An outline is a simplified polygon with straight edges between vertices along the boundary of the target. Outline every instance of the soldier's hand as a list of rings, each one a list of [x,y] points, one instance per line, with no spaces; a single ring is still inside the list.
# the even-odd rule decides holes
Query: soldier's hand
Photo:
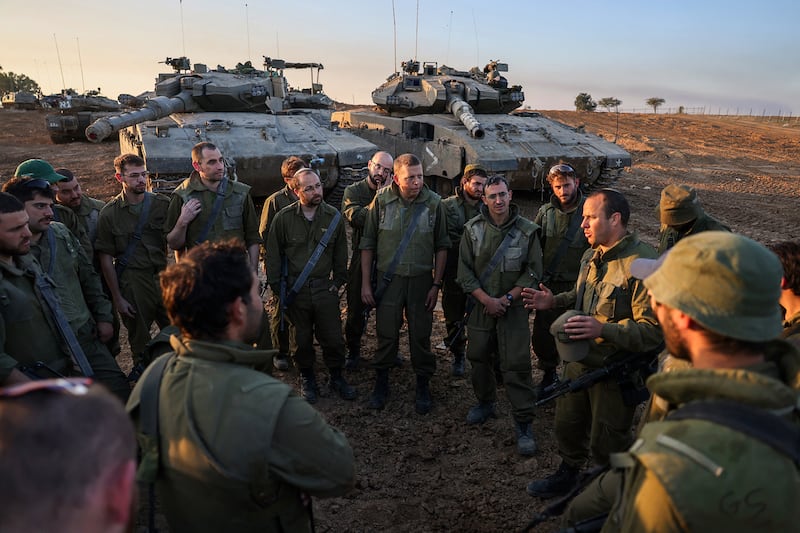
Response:
[[[198,216],[202,209],[200,201],[194,198],[192,198],[183,204],[178,220],[182,225],[187,225]]]
[[[361,295],[362,302],[367,306],[372,307],[377,307],[375,302],[374,297],[371,286],[368,284],[362,284]]]
[[[507,308],[510,304],[506,298],[502,297],[503,298],[489,298],[487,302],[484,305],[484,313],[494,318],[499,318],[505,315]]]
[[[564,326],[565,333],[573,340],[591,340],[600,337],[602,332],[602,323],[592,316],[578,315],[568,319]]]
[[[425,303],[425,307],[427,311],[432,312],[436,305],[438,298],[439,290],[439,286],[433,285],[429,291],[426,296]]]
[[[112,338],[113,334],[113,325],[108,322],[97,322],[97,336],[99,340],[103,343],[108,342]]]
[[[544,310],[551,309],[554,305],[554,296],[551,290],[546,287],[545,285],[540,283],[539,286],[539,290],[532,288],[523,288],[521,296],[522,296],[524,307],[529,310]]]
[[[126,299],[122,298],[118,301],[114,301],[114,306],[119,314],[127,317],[134,318],[136,311],[135,307],[126,300]]]

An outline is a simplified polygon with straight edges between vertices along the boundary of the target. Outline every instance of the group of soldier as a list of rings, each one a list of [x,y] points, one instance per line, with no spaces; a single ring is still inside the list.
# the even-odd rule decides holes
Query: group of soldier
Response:
[[[177,531],[307,530],[310,525],[310,495],[339,495],[353,485],[355,464],[349,442],[311,407],[319,396],[314,340],[319,343],[331,390],[347,401],[357,397],[344,372],[363,366],[362,340],[372,309],[375,317],[374,384],[366,406],[380,411],[388,404],[391,368],[404,363],[399,353],[401,326],[407,324],[409,353],[416,380],[414,410],[424,416],[434,407],[430,384],[437,362],[431,344],[433,313],[440,292],[454,377],[469,375],[477,402],[466,411],[466,424],[477,425],[497,417],[497,389],[501,383],[510,403],[518,454],[536,454],[533,419],[537,401],[561,383],[574,383],[625,360],[621,372],[562,394],[556,401],[555,431],[561,463],[556,473],[528,484],[527,493],[544,499],[576,492],[586,465],[613,466],[588,484],[565,513],[565,528],[598,521],[608,530],[702,530],[720,523],[781,526],[798,517],[797,456],[774,444],[797,436],[800,355],[790,344],[778,341],[783,306],[787,337],[800,337],[800,244],[788,242],[766,247],[738,235],[702,210],[694,188],[670,184],[661,193],[658,251],[628,230],[631,208],[621,192],[603,188],[585,196],[574,168],[562,161],[547,173],[552,195],[532,221],[522,216],[506,178],[468,164],[452,196],[443,199],[424,184],[422,161],[412,154],[377,153],[368,161],[366,178],[345,188],[341,210],[324,202],[320,175],[299,157],[289,157],[280,168],[286,186],[267,198],[259,221],[248,185],[229,179],[223,155],[212,143],[199,143],[192,151],[193,172],[169,197],[149,192],[145,161],[130,153],[113,161],[122,192],[106,205],[83,194],[75,175],[41,160],[24,161],[0,193],[0,385],[63,375],[91,376],[125,401],[138,428],[142,454],[140,478],[157,484],[169,524]],[[756,458],[771,450],[773,486],[767,487],[757,469],[708,442],[710,433]],[[759,412],[785,432],[767,439],[728,421]],[[127,329],[135,369],[127,378],[116,364],[118,315]],[[735,491],[725,510],[706,513],[686,496]],[[712,409],[674,417],[692,400],[724,400],[727,417]],[[289,369],[291,359],[300,377],[300,396],[270,374]],[[636,443],[632,445],[634,412],[652,391],[654,395]],[[261,259],[272,296],[266,317],[258,268]],[[165,355],[153,358],[152,324],[161,328]],[[667,350],[658,357],[664,370],[645,383],[665,342]],[[533,384],[531,346],[543,378]],[[339,302],[346,290],[347,314],[343,332]],[[176,262],[167,268],[167,248],[174,250]],[[767,512],[758,505],[766,499],[776,504]],[[351,226],[351,250],[348,255],[346,224]],[[717,475],[703,480],[703,468]]]

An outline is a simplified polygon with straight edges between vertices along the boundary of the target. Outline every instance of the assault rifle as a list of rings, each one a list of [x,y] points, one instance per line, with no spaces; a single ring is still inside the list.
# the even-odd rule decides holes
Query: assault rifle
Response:
[[[285,317],[288,305],[286,301],[287,293],[288,261],[288,257],[285,255],[281,255],[281,271],[279,289],[279,332],[285,332]]]
[[[522,533],[527,533],[533,530],[540,524],[554,517],[561,516],[564,512],[571,501],[593,481],[602,474],[608,470],[608,465],[600,465],[581,473],[577,484],[565,495],[557,500],[540,512],[535,515],[522,531]],[[607,517],[607,514],[602,514],[574,525],[564,531],[579,533],[598,532],[602,527]]]
[[[371,264],[370,279],[370,285],[372,289],[375,300],[376,306],[379,304],[379,296],[377,293],[377,262],[374,256]],[[371,311],[374,308],[371,306],[365,306],[363,312],[362,332],[366,331]]]
[[[446,349],[449,350],[452,346],[460,337],[466,327],[468,320],[476,305],[476,299],[469,294],[466,298],[465,311],[463,316],[459,323],[458,328],[455,332],[452,337],[449,338],[446,344]]]
[[[639,352],[631,353],[600,368],[586,373],[575,379],[562,380],[546,387],[543,392],[543,397],[537,400],[535,404],[538,407],[546,404],[555,399],[568,393],[584,390],[599,382],[612,378],[618,378],[636,373],[638,371],[647,371],[650,376],[655,370],[656,357],[663,349],[663,342],[655,349],[643,353]]]

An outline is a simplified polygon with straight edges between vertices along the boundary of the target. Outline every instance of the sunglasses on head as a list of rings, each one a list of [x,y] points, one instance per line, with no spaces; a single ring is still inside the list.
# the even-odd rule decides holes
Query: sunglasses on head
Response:
[[[51,190],[51,184],[47,180],[40,178],[30,178],[22,181],[21,185],[26,188],[30,189],[45,190]]]
[[[575,176],[575,171],[570,165],[564,164],[559,164],[552,167],[549,171],[549,175],[558,174],[562,175]]]

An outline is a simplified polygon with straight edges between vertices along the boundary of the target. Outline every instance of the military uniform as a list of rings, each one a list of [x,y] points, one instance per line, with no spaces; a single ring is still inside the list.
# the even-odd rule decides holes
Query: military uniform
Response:
[[[369,207],[360,246],[362,250],[369,249],[375,252],[378,280],[382,278],[393,258],[411,221],[414,208],[421,204],[423,211],[413,235],[377,308],[376,315],[378,344],[374,362],[376,370],[387,370],[393,366],[398,352],[400,330],[405,312],[408,323],[408,333],[412,363],[418,376],[429,378],[435,372],[435,358],[430,348],[430,340],[432,328],[432,313],[425,309],[425,299],[432,286],[432,276],[435,252],[450,248],[445,218],[440,196],[424,186],[417,197],[409,204],[401,198],[397,184],[393,183],[378,192]]]
[[[36,277],[45,275],[31,254],[14,258],[13,265],[0,261],[0,384],[5,381],[13,369],[19,365],[31,367],[39,360],[61,374],[70,375],[72,368],[72,363],[54,323],[51,319],[47,305],[36,287]],[[41,377],[55,377],[44,371]]]
[[[672,247],[683,238],[706,231],[722,231],[731,232],[729,227],[713,217],[703,212],[695,221],[691,226],[682,231],[670,226],[662,225],[659,234],[659,238],[658,253],[661,254]]]
[[[585,198],[582,193],[578,191],[579,198],[576,207],[568,211],[563,210],[557,197],[552,195],[550,201],[541,206],[534,221],[540,228],[543,256],[543,265],[545,269],[549,267],[561,244],[574,218],[577,217],[577,231],[558,264],[553,266],[553,271],[543,275],[548,278],[542,281],[555,294],[567,291],[575,287],[583,254],[589,248],[589,244],[580,226]],[[547,310],[536,310],[531,339],[533,349],[536,355],[538,368],[547,371],[554,371],[560,362],[554,339],[549,330],[553,322],[567,310],[564,306]]]
[[[86,233],[90,242],[94,245],[97,235],[97,228],[100,210],[106,205],[102,201],[82,194],[80,205],[74,211],[82,228]]]
[[[250,193],[250,186],[240,182],[229,180],[225,192],[222,206],[206,237],[207,241],[217,241],[235,238],[243,242],[246,247],[261,243],[255,209]],[[187,226],[185,248],[194,247],[212,213],[217,194],[202,184],[198,172],[194,171],[173,191],[163,231],[168,234],[175,226],[180,215],[182,206],[190,199],[198,199],[201,204],[201,210],[197,217]]]
[[[171,343],[178,356],[166,366],[160,389],[159,415],[160,427],[161,473],[156,484],[158,495],[171,530],[200,533],[225,531],[252,532],[312,531],[311,510],[301,501],[301,493],[317,496],[336,496],[344,494],[354,483],[354,459],[352,450],[345,436],[327,424],[321,415],[292,392],[291,387],[250,367],[267,364],[271,354],[233,342],[210,342],[172,338]],[[142,387],[153,366],[147,369],[131,395],[128,409],[138,424]],[[180,447],[169,443],[183,443]]]
[[[480,214],[466,223],[460,246],[458,269],[458,282],[466,295],[481,287],[492,298],[502,297],[515,287],[536,287],[542,272],[542,254],[537,232],[539,226],[519,215],[517,206],[511,203],[509,220],[501,227],[494,226],[485,205]],[[478,402],[493,403],[497,397],[492,359],[493,353],[498,355],[507,394],[512,407],[513,418],[519,423],[529,423],[533,419],[535,396],[531,375],[531,362],[528,341],[530,334],[527,312],[520,297],[506,309],[506,314],[499,318],[489,317],[481,303],[477,301],[468,323],[469,342],[467,346],[467,357],[472,365],[472,383]],[[503,258],[483,285],[478,281],[506,236],[514,227],[517,233],[504,253]]]
[[[464,355],[466,340],[463,330],[457,339],[453,340],[465,313],[466,296],[456,279],[459,263],[459,248],[465,224],[479,214],[480,201],[474,205],[470,205],[464,198],[464,193],[462,187],[456,187],[454,195],[442,200],[447,224],[448,236],[452,245],[448,252],[443,281],[441,302],[444,315],[447,334],[445,343],[451,343],[450,350],[453,354]]]
[[[63,224],[52,222],[36,244],[31,244],[31,253],[55,283],[55,292],[59,299],[62,309],[99,381],[120,397],[125,398],[129,395],[130,387],[126,378],[108,349],[97,337],[96,324],[100,322],[112,323],[112,305],[104,293],[98,276],[77,239]]]
[[[347,245],[344,221],[340,219],[324,251],[292,303],[288,308],[288,317],[295,330],[297,348],[294,355],[297,366],[301,371],[312,368],[315,356],[313,342],[315,334],[323,352],[323,360],[329,369],[341,368],[344,364],[345,348],[341,328],[341,318],[338,289],[346,282],[347,270]],[[269,283],[275,293],[279,288],[282,256],[286,256],[288,262],[286,286],[288,292],[306,265],[337,212],[335,208],[323,202],[318,206],[313,221],[306,220],[299,201],[279,211],[271,225],[267,242],[266,263]]]
[[[575,379],[628,353],[644,352],[656,349],[662,340],[662,335],[651,307],[647,291],[641,281],[631,276],[630,265],[635,258],[656,258],[655,251],[632,234],[628,234],[601,255],[600,250],[586,250],[581,261],[581,276],[575,288],[568,292],[555,295],[555,307],[575,307],[579,287],[585,278],[585,289],[576,309],[592,316],[603,324],[600,338],[590,342],[589,354],[583,361],[566,363],[563,373],[567,379]],[[604,380],[585,390],[568,394],[559,398],[556,405],[555,428],[560,454],[566,464],[574,468],[581,468],[587,460],[590,450],[595,464],[607,464],[609,454],[624,450],[630,443],[631,427],[635,405],[625,405],[618,380]]]
[[[367,178],[363,180],[348,186],[343,193],[342,214],[352,228],[352,252],[349,265],[347,285],[347,315],[345,327],[346,344],[351,354],[360,354],[360,348],[361,338],[364,332],[364,323],[363,316],[365,307],[361,299],[362,275],[360,256],[360,243],[367,215],[367,208],[377,192],[369,186]]]
[[[141,238],[128,259],[128,263],[118,282],[122,296],[137,310],[134,317],[123,316],[122,319],[128,331],[128,338],[136,364],[140,363],[141,356],[150,340],[150,326],[155,321],[161,329],[169,323],[163,303],[159,281],[159,274],[167,265],[166,253],[167,245],[163,227],[170,201],[168,197],[156,193],[152,197],[147,220],[143,227]],[[125,198],[124,193],[120,193],[102,209],[99,217],[95,247],[97,252],[109,255],[118,261],[124,255],[137,227],[143,204],[129,204]]]
[[[759,439],[720,424],[698,419],[668,420],[648,423],[629,452],[613,458],[612,464],[620,464],[625,476],[623,497],[618,500],[604,526],[602,532],[743,531],[794,531],[800,521],[800,475],[795,463]],[[789,413],[786,419],[798,427],[797,399],[800,388],[800,354],[785,343],[776,340],[768,346],[765,362],[747,368],[733,369],[686,369],[653,376],[648,380],[648,387],[674,407],[705,400],[726,400],[778,413]]]
[[[75,236],[79,241],[87,257],[93,258],[93,244],[88,235],[83,225],[73,210],[63,204],[53,203],[53,221],[64,224]]]
[[[276,348],[284,357],[294,350],[294,334],[290,327],[285,327],[283,332],[280,331],[279,292],[273,291],[270,300],[270,305],[274,311],[269,317],[269,328],[264,328],[262,336],[257,345],[261,348]],[[259,230],[264,246],[264,257],[266,257],[266,245],[271,224],[279,211],[298,200],[291,188],[288,185],[277,191],[267,198],[263,207],[259,226]],[[274,274],[280,276],[280,263],[277,270]]]

